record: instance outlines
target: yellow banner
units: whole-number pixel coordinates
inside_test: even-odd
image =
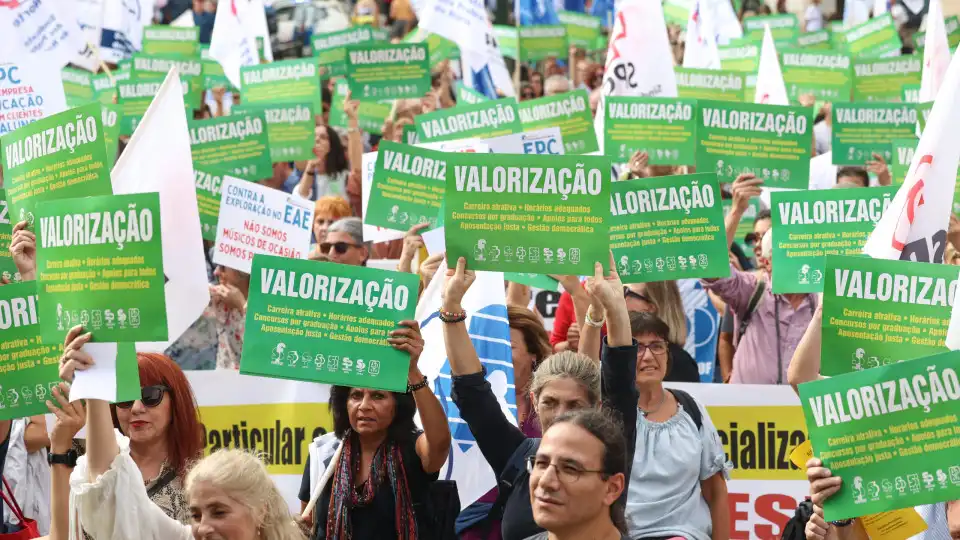
[[[790,461],[790,455],[793,449],[808,439],[802,409],[797,406],[707,406],[708,412],[716,428],[729,460],[735,466],[731,473],[731,479],[752,480],[805,480],[805,474]]]
[[[308,455],[308,446],[314,438],[332,429],[332,419],[326,403],[288,403],[276,404],[222,406],[203,406],[199,408],[204,430],[205,455],[222,448],[242,448],[263,454],[269,473],[274,475],[291,474],[302,475]]]

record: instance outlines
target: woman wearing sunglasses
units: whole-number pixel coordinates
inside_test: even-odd
[[[715,540],[729,538],[730,522],[726,482],[729,466],[717,432],[705,408],[685,392],[665,389],[662,384],[670,361],[668,346],[669,327],[653,313],[633,312],[630,316],[631,331],[637,343],[636,384],[639,394],[637,405],[640,413],[636,421],[636,450],[629,479],[626,513],[630,527],[630,538],[652,540],[679,537],[691,540]]]
[[[350,265],[365,266],[370,254],[369,246],[363,241],[362,226],[361,218],[349,217],[335,221],[327,228],[324,240],[317,245],[320,253],[328,256],[333,262]]]
[[[189,465],[201,457],[204,446],[203,434],[193,392],[184,372],[170,359],[164,355],[149,353],[137,353],[142,398],[135,401],[118,403],[109,407],[112,423],[129,441],[129,455],[139,472],[139,476],[151,501],[169,517],[184,523],[189,521],[189,509],[183,491],[183,483]],[[71,329],[66,337],[61,362],[61,379],[72,381],[76,370],[85,370],[92,364],[92,359],[82,351],[82,346],[90,341],[91,333],[84,333],[81,325]],[[61,458],[76,463],[77,455],[68,453]]]

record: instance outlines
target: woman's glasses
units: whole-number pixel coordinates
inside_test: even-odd
[[[661,341],[656,341],[648,344],[638,344],[637,353],[638,358],[642,357],[645,353],[646,350],[650,350],[653,355],[661,355],[666,354],[668,350],[668,346],[667,342]]]
[[[645,295],[634,291],[625,285],[623,288],[624,298],[632,298],[640,300],[652,305],[655,305],[651,299]]]
[[[145,407],[153,408],[159,405],[163,399],[164,393],[171,391],[168,387],[161,385],[154,385],[141,388],[141,401]],[[132,408],[134,401],[116,402],[116,408],[127,409]]]
[[[324,242],[319,244],[320,251],[323,253],[329,253],[330,249],[333,248],[337,254],[343,255],[347,252],[349,248],[358,248],[362,246],[358,246],[360,245],[344,242],[336,242],[334,243]]]

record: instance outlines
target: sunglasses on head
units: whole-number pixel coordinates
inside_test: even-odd
[[[162,401],[165,392],[170,392],[169,388],[163,385],[154,385],[141,388],[141,401],[145,407],[152,408],[158,406]],[[134,401],[116,402],[116,408],[127,409],[132,408]]]
[[[333,248],[337,254],[341,255],[346,253],[349,248],[357,248],[362,247],[358,245],[346,242],[338,242],[332,243],[324,242],[319,245],[321,253],[329,253],[330,249]]]
[[[634,291],[625,285],[623,288],[623,293],[625,298],[634,298],[645,302],[651,304],[655,303],[645,295]]]

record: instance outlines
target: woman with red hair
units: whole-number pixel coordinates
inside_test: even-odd
[[[176,363],[165,355],[153,353],[137,353],[142,398],[134,401],[117,403],[110,406],[114,425],[129,441],[130,455],[139,470],[150,500],[172,518],[189,524],[190,515],[183,488],[183,480],[192,463],[200,459],[204,448],[204,438],[193,391],[184,373]],[[90,341],[91,334],[85,333],[80,325],[71,329],[65,338],[61,367],[64,380],[72,381],[75,369],[87,369],[89,357],[80,353],[82,346]]]

